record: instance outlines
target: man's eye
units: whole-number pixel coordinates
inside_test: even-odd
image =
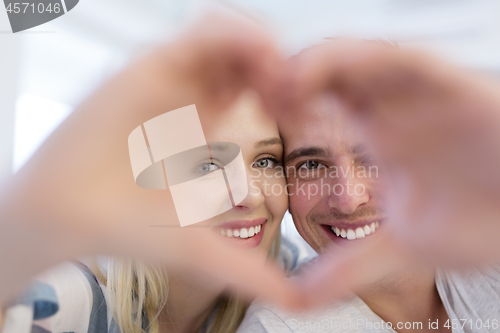
[[[368,155],[364,155],[366,156],[362,156],[357,159],[358,163],[365,164],[369,164],[373,163],[373,161],[372,156]]]
[[[269,158],[264,158],[260,159],[253,164],[252,167],[259,168],[274,168],[278,162],[276,159],[268,157]]]
[[[326,167],[323,164],[317,161],[313,160],[309,160],[299,165],[299,169],[303,169],[302,168],[309,170],[313,170]]]
[[[213,163],[209,162],[211,163],[206,163],[202,164],[198,167],[197,171],[203,173],[208,173],[221,169],[217,164]]]

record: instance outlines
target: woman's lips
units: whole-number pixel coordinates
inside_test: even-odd
[[[267,219],[265,218],[260,218],[253,220],[240,220],[224,223],[216,228],[219,233],[230,241],[240,245],[248,248],[252,248],[258,246],[262,239]]]
[[[252,237],[261,232],[262,226],[263,225],[256,225],[258,226],[248,228],[224,229],[220,229],[221,235],[231,238],[232,237],[244,239]]]
[[[223,229],[237,229],[255,227],[264,224],[267,220],[267,219],[263,217],[264,218],[259,218],[251,220],[235,220],[223,223],[218,226],[218,228]]]

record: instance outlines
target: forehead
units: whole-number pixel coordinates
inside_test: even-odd
[[[325,98],[320,100],[318,99],[296,114],[286,116],[279,119],[279,129],[285,145],[285,154],[289,154],[293,150],[303,147],[319,147],[326,148],[333,152],[339,152],[350,148],[359,142],[358,137],[349,123],[341,111],[339,105],[331,98],[327,99]]]
[[[245,145],[254,143],[261,140],[279,136],[278,126],[276,120],[265,113],[258,99],[255,95],[247,93],[238,99],[229,109],[222,112],[213,112],[205,114],[200,114],[200,117],[207,141],[212,142],[230,142],[235,143],[242,147]]]

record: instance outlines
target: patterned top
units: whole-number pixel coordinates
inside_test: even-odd
[[[106,300],[107,296],[106,288],[92,273],[88,267],[83,264],[74,262],[60,265],[43,274],[14,302],[10,304],[5,314],[5,319],[2,333],[46,333],[50,332],[67,333],[121,333],[108,308]]]
[[[35,282],[30,285],[21,296],[9,305],[5,314],[3,330],[0,326],[0,333],[122,333],[115,321],[107,304],[108,297],[106,286],[100,282],[85,264],[78,262],[66,262],[48,271],[37,277]],[[299,266],[304,251],[295,242],[283,237],[278,261],[288,272]],[[215,314],[212,314],[201,330],[205,331]],[[149,321],[144,317],[143,328],[146,332]]]

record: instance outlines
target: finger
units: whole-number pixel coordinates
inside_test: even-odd
[[[251,88],[265,94],[275,79],[277,69],[283,62],[283,58],[276,47],[273,39],[268,31],[258,22],[242,15],[231,11],[212,13],[203,18],[175,43],[175,49],[180,50],[176,62],[180,64],[183,72],[182,76],[190,81],[193,88],[205,92],[198,104],[209,105],[216,109],[223,108],[235,99],[241,89]]]
[[[422,57],[419,52],[402,50],[385,43],[370,41],[338,40],[328,42],[305,51],[298,55],[294,61],[295,80],[295,91],[293,95],[297,102],[306,101],[319,93],[333,92],[353,106],[353,111],[366,111],[375,98],[379,98],[383,96],[382,92],[394,94],[393,90],[409,83],[414,85],[418,83],[415,74],[420,71],[415,68],[420,68],[422,61],[417,61]]]
[[[352,249],[333,247],[327,250],[311,267],[307,267],[307,272],[299,279],[299,289],[303,299],[303,303],[307,308],[323,306],[334,301],[348,297],[354,292],[362,291],[365,286],[382,278],[388,272],[407,260],[405,253],[387,236],[380,234],[376,240],[368,240]]]
[[[249,299],[258,297],[268,302],[290,309],[296,308],[300,301],[298,293],[293,287],[292,283],[287,280],[284,271],[271,261],[266,261],[266,253],[236,248],[223,237],[215,233],[212,229],[192,228],[171,228],[137,230],[136,235],[141,238],[135,242],[136,246],[132,246],[128,255],[139,258],[144,257],[154,261],[163,263],[167,268],[184,270],[228,284],[231,290],[239,293]],[[142,237],[147,237],[147,242],[141,242]]]
[[[257,297],[262,300],[283,307],[291,309],[296,308],[301,301],[297,292],[292,283],[286,279],[283,269],[279,267],[273,260],[263,260],[263,254],[250,252],[232,248],[223,244],[215,237],[206,238],[204,235],[203,242],[198,250],[204,250],[202,258],[195,255],[195,262],[198,268],[204,271],[208,274],[230,284],[231,289],[238,291],[250,298]]]

